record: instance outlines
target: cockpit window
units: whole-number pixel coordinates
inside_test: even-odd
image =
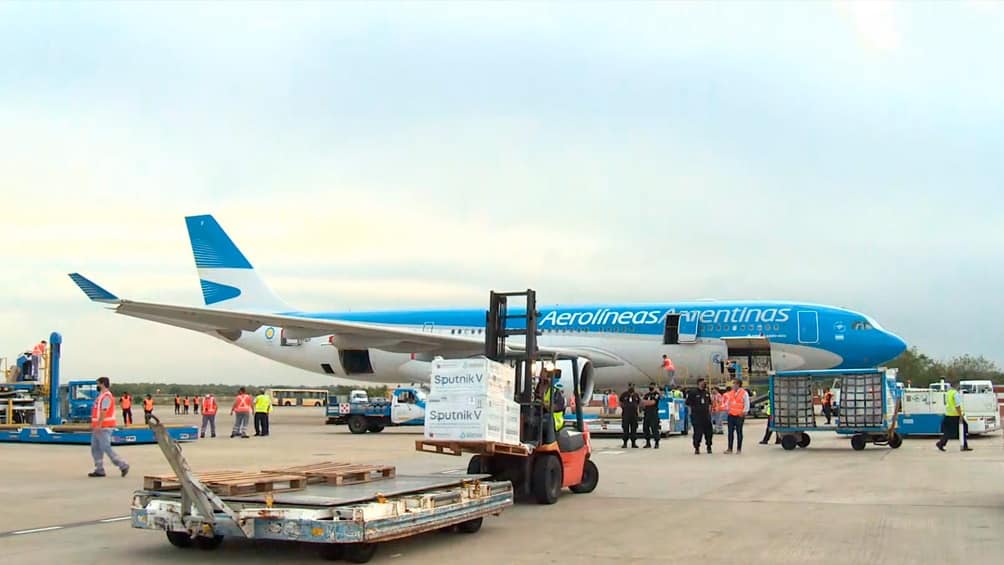
[[[868,330],[875,329],[871,323],[864,321],[857,321],[852,324],[852,329],[860,331],[863,330]]]

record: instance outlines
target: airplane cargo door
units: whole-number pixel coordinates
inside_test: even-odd
[[[678,336],[679,343],[694,343],[697,339],[699,317],[695,311],[691,316],[685,315],[681,315],[679,319]]]
[[[797,311],[798,327],[798,333],[799,343],[815,343],[819,342],[818,313],[815,311]]]

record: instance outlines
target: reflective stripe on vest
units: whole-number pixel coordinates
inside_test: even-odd
[[[262,394],[254,398],[254,404],[255,412],[262,413],[266,413],[270,411],[271,407],[271,398],[267,395]]]
[[[744,399],[746,398],[747,393],[745,389],[740,388],[740,389],[732,391],[726,394],[728,410],[728,413],[733,416],[742,416],[746,413],[744,409],[745,405]]]
[[[105,390],[96,398],[92,407],[91,424],[91,428],[111,428],[116,427],[115,410],[115,403],[114,398],[110,391]],[[99,409],[107,398],[108,403],[108,407],[99,417]]]
[[[958,392],[953,389],[949,389],[946,394],[945,399],[945,416],[958,416],[960,415],[958,399]]]
[[[563,411],[552,411],[553,421],[554,419],[555,432],[560,431],[563,427],[564,419],[564,415]],[[551,401],[551,393],[554,388],[550,387],[544,394],[543,402],[545,406],[549,406]]]
[[[217,404],[215,398],[211,397],[212,398],[204,398],[202,401],[202,405],[201,410],[204,415],[215,415],[217,412]]]
[[[249,394],[241,394],[236,397],[235,401],[235,405],[234,412],[250,412],[252,399]]]

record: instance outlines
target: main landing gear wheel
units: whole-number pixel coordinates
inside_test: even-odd
[[[478,518],[474,519],[463,522],[457,525],[458,532],[465,534],[473,534],[477,532],[481,529],[483,522],[483,516]]]
[[[811,442],[811,439],[809,435],[803,432],[797,442],[798,447],[805,448],[809,446]]]
[[[369,425],[365,417],[361,415],[354,415],[349,417],[347,424],[351,433],[356,434],[363,434],[369,429]]]
[[[901,435],[896,432],[893,432],[888,441],[888,445],[892,448],[897,449],[902,445],[903,439]]]
[[[854,450],[864,450],[866,446],[866,442],[865,437],[860,435],[856,435],[851,438],[851,445]]]
[[[595,463],[590,460],[586,460],[583,469],[582,481],[580,484],[571,486],[570,490],[575,493],[580,494],[590,493],[595,489],[598,483],[599,473]]]
[[[186,532],[167,531],[166,534],[168,541],[174,546],[182,549],[191,547],[193,542],[191,536]]]
[[[221,535],[215,535],[217,536],[210,537],[198,536],[193,539],[195,546],[201,550],[210,551],[219,548],[225,537]]]
[[[376,544],[366,543],[357,543],[353,544],[347,544],[344,549],[343,556],[343,560],[353,563],[366,563],[370,561],[374,555],[377,548]]]
[[[781,444],[784,450],[793,450],[796,448],[798,441],[794,435],[786,435],[781,438]]]
[[[557,456],[551,455],[544,455],[536,458],[532,472],[532,492],[535,499],[539,504],[554,504],[559,496],[563,480],[563,471],[561,462]]]

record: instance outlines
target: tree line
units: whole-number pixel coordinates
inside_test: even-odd
[[[240,387],[244,385],[248,392],[256,392],[271,388],[294,389],[326,390],[331,394],[346,396],[353,390],[365,390],[370,397],[382,397],[386,395],[388,390],[388,386],[375,386],[363,387],[343,385],[333,386],[305,386],[273,385],[254,386],[248,385],[202,384],[150,383],[122,383],[112,383],[113,392],[117,395],[128,393],[133,396],[141,397],[147,394],[157,397],[171,397],[178,395],[183,397],[202,396],[210,393],[218,397],[233,397],[237,395]]]
[[[915,387],[926,387],[930,384],[943,379],[955,382],[959,380],[990,380],[996,383],[1004,380],[1004,374],[996,363],[984,357],[967,354],[944,360],[937,360],[921,352],[916,347],[912,347],[886,365],[899,369],[898,380],[902,382],[908,382]]]

